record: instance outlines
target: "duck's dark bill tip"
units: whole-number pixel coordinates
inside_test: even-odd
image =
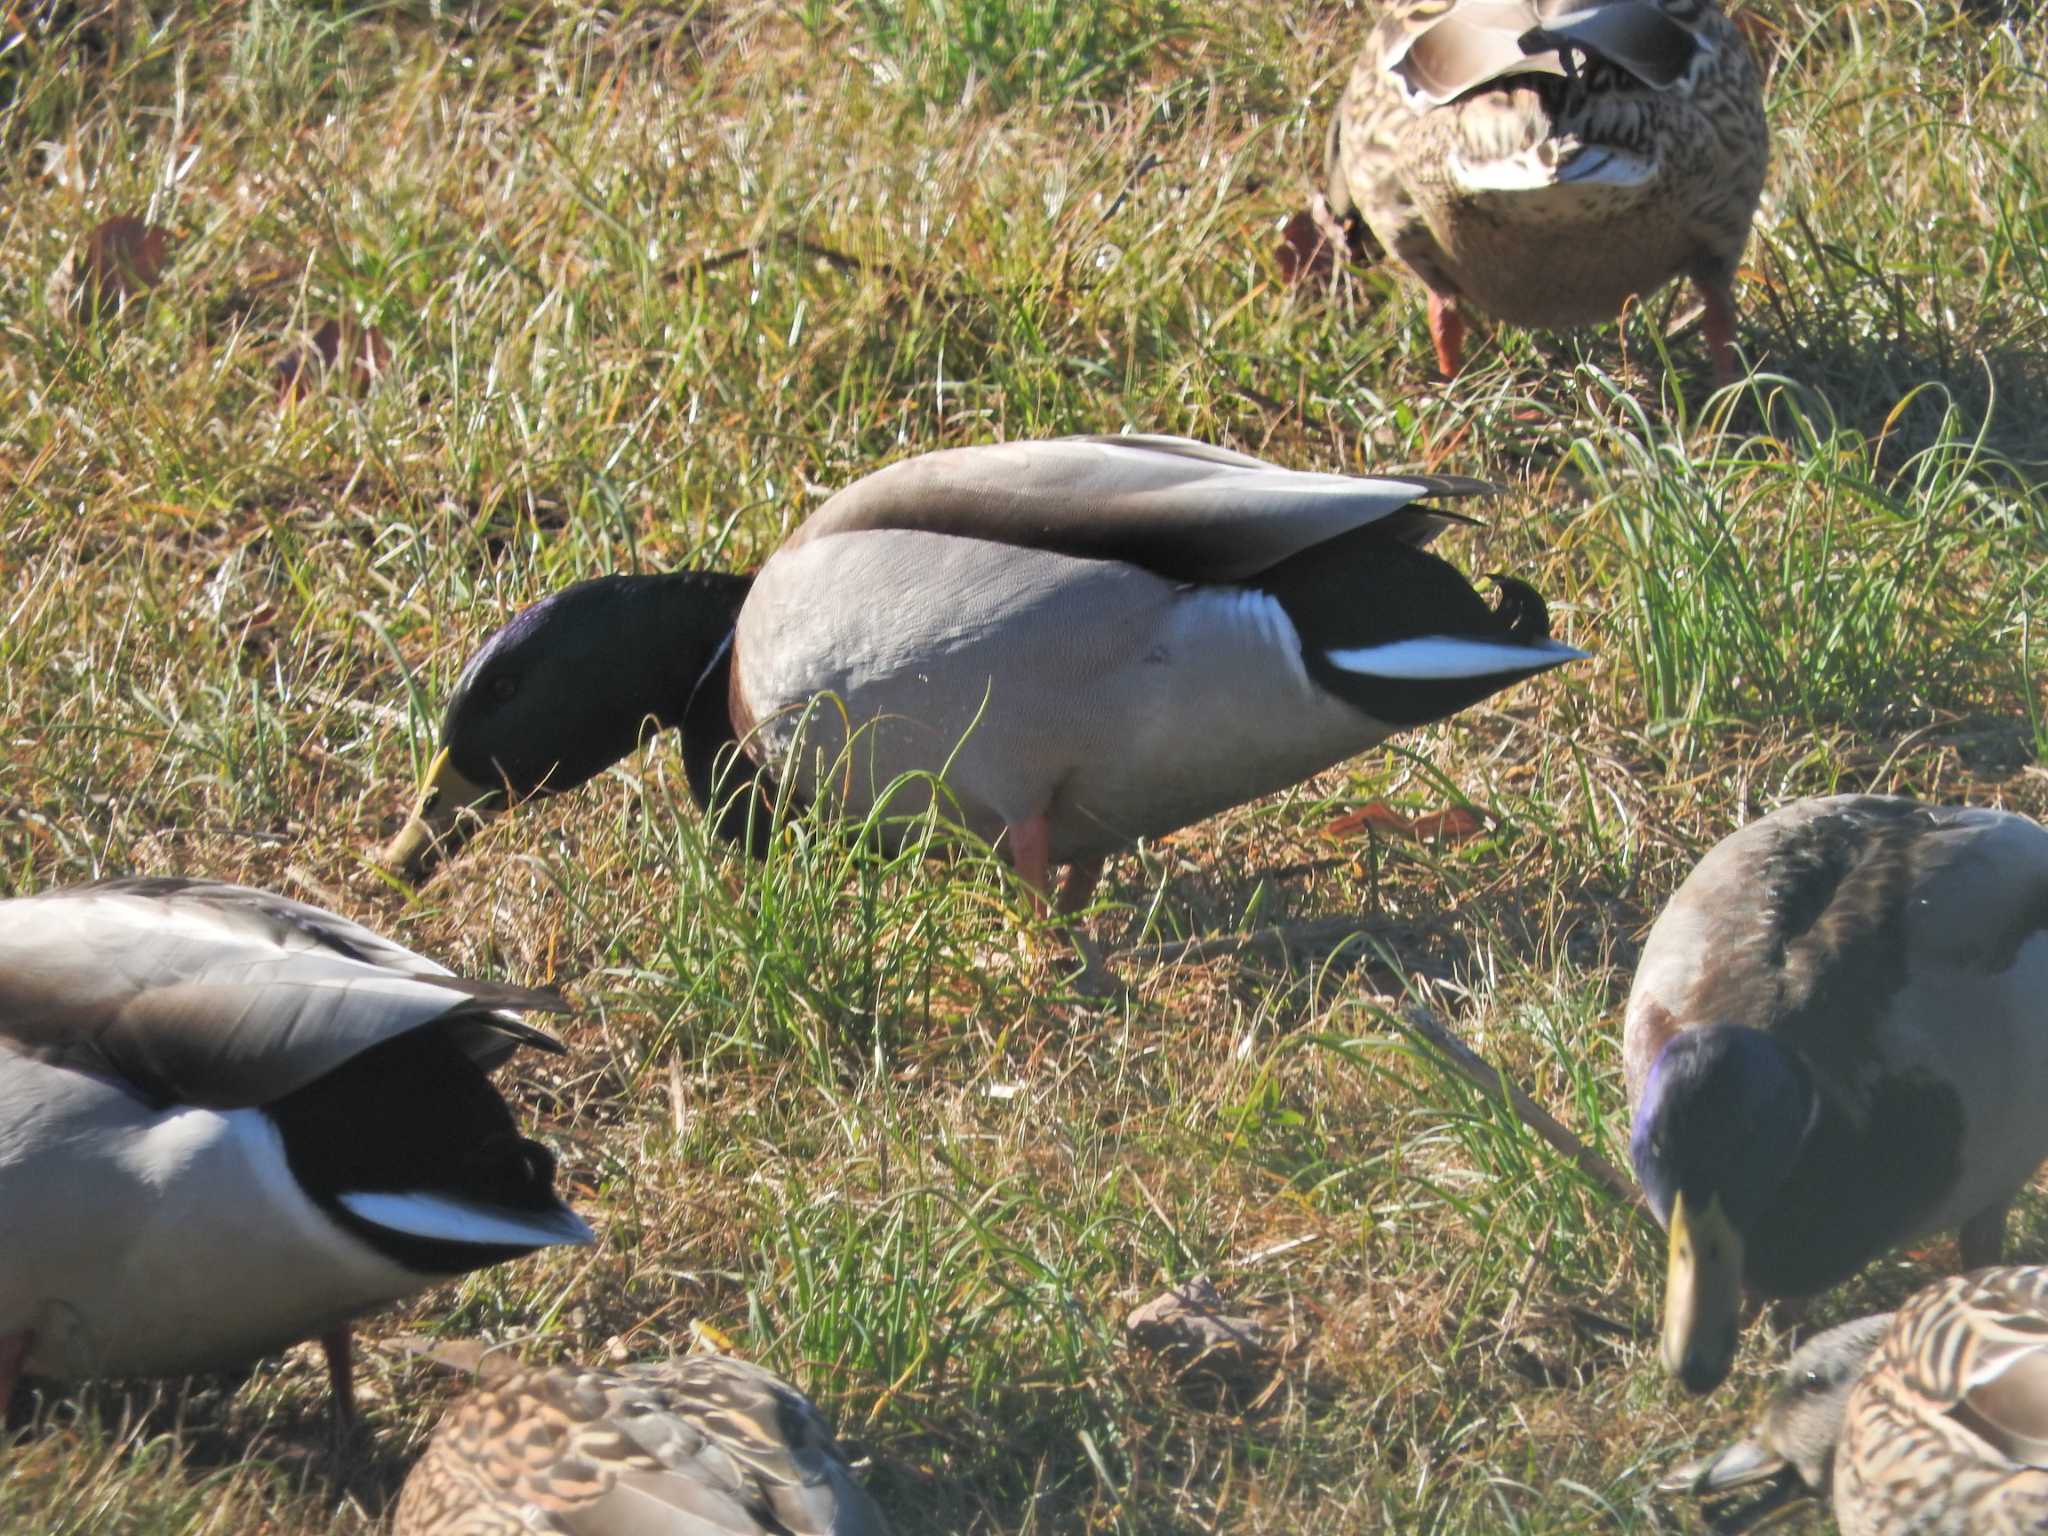
[[[415,806],[406,823],[381,852],[378,863],[412,884],[424,879],[441,861],[459,851],[487,816],[505,806],[504,786],[480,783],[463,774],[451,761],[451,749],[445,746],[438,751],[426,773]]]
[[[376,862],[387,871],[410,883],[417,883],[426,877],[439,862],[444,852],[432,829],[419,816],[413,815],[376,857]]]
[[[1729,1374],[1730,1364],[1724,1363],[1685,1361],[1670,1372],[1688,1393],[1697,1397],[1706,1396],[1722,1384]]]
[[[1754,1439],[1744,1439],[1733,1444],[1707,1460],[1676,1470],[1657,1485],[1662,1490],[1708,1496],[1754,1486],[1790,1471],[1785,1460]],[[1681,1484],[1677,1480],[1681,1472],[1689,1474],[1688,1480]]]

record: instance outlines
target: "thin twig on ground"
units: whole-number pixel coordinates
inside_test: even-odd
[[[1503,1097],[1521,1120],[1590,1179],[1655,1227],[1655,1221],[1635,1184],[1548,1113],[1502,1072],[1487,1062],[1427,1008],[1416,1003],[1404,1011],[1401,1021],[1437,1050],[1452,1068],[1486,1095]]]

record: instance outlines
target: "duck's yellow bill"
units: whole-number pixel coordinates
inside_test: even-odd
[[[1741,1296],[1744,1250],[1743,1240],[1727,1217],[1717,1195],[1696,1211],[1681,1192],[1674,1200],[1669,1226],[1669,1254],[1661,1357],[1667,1369],[1694,1393],[1706,1393],[1725,1379],[1734,1358]]]
[[[414,811],[380,856],[382,863],[408,881],[422,880],[440,859],[456,852],[481,820],[481,814],[502,800],[502,790],[470,780],[452,765],[449,748],[443,746],[429,765]]]

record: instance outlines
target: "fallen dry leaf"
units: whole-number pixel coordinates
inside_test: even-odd
[[[279,402],[295,399],[322,379],[329,379],[340,371],[342,385],[355,393],[362,393],[391,366],[391,347],[378,330],[348,320],[328,319],[306,335],[304,341],[279,357],[272,370]]]
[[[159,282],[169,261],[170,233],[133,216],[120,215],[103,222],[89,233],[80,251],[51,287],[52,305],[70,314],[88,316],[112,312],[140,300]]]
[[[1342,250],[1349,261],[1369,266],[1379,259],[1379,248],[1361,220],[1339,221],[1330,210],[1325,197],[1320,191],[1311,198],[1310,205],[1294,214],[1283,227],[1280,243],[1273,254],[1284,278],[1291,286],[1330,274],[1334,268],[1336,251]]]
[[[1485,820],[1470,807],[1458,806],[1413,817],[1406,816],[1382,802],[1376,801],[1333,819],[1323,827],[1324,836],[1338,840],[1353,838],[1366,831],[1418,841],[1463,842],[1485,831]]]
[[[1184,1377],[1208,1377],[1234,1389],[1264,1384],[1275,1361],[1274,1353],[1265,1341],[1265,1328],[1253,1318],[1225,1314],[1221,1295],[1208,1277],[1201,1276],[1170,1290],[1131,1312],[1125,1320],[1125,1331],[1133,1345],[1165,1360]]]
[[[1309,210],[1303,209],[1291,216],[1283,228],[1280,241],[1274,252],[1275,261],[1288,284],[1297,284],[1311,277],[1327,273],[1333,265],[1330,247]]]

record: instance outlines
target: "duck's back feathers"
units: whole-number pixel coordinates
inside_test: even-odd
[[[2002,975],[2028,943],[2048,935],[2048,831],[2024,818],[1981,808],[1931,806],[1906,798],[1850,795],[1802,801],[1751,824],[1721,842],[1702,859],[1660,915],[1645,946],[1629,1005],[1625,1059],[1631,1103],[1638,1101],[1651,1064],[1678,1029],[1703,1023],[1739,1021],[1790,1038],[1825,1067],[1869,1049],[1871,1031],[1912,979]]]
[[[503,1532],[550,1531],[572,1536],[884,1536],[888,1525],[853,1477],[844,1454],[818,1410],[789,1384],[756,1365],[720,1356],[694,1356],[670,1363],[619,1369],[487,1370],[484,1384],[450,1409],[400,1497],[393,1536],[499,1536]]]
[[[1573,49],[1623,70],[1645,86],[1666,90],[1681,82],[1708,42],[1663,8],[1643,0],[1525,0],[1422,0],[1416,4],[1394,7],[1373,35],[1381,69],[1400,84],[1410,104],[1419,110],[1439,106],[1509,75],[1543,74],[1564,77],[1570,74],[1562,54]]]
[[[491,1068],[522,1044],[559,1053],[560,1043],[503,1010],[566,1011],[558,994],[461,977],[335,914],[262,891],[210,881],[143,877],[110,881],[13,900],[0,930],[0,1046],[76,1070],[113,1077],[150,1104],[230,1109],[279,1101],[372,1046],[434,1022],[480,1067]]]
[[[1513,682],[1583,654],[1549,639],[1547,611],[1529,587],[1507,579],[1501,608],[1491,608],[1456,569],[1423,548],[1442,516],[1410,507],[1414,495],[1476,493],[1480,483],[1432,476],[1367,479],[1290,471],[1179,439],[1071,439],[942,452],[897,464],[840,493],[762,567],[736,628],[731,717],[804,798],[830,788],[857,807],[887,794],[893,816],[921,812],[930,776],[944,777],[960,822],[989,840],[1043,821],[1053,863],[1086,863],[1306,778],[1403,727],[1441,718]],[[849,773],[832,768],[856,730],[864,738]]]
[[[1845,1536],[1905,1536],[1909,1532],[1966,1532],[1976,1536],[2048,1529],[2048,1268],[1996,1268],[1946,1280],[1922,1290],[1902,1308],[1850,1400],[1835,1463],[1833,1493],[1838,1522]]]
[[[1457,498],[1495,491],[1486,481],[1439,475],[1361,477],[1290,470],[1219,447],[1169,436],[1082,437],[958,448],[917,456],[871,474],[834,495],[785,542],[784,551],[826,537],[865,531],[912,531],[975,539],[1081,558],[1120,562],[1178,582],[1241,581],[1352,530],[1378,524],[1388,537],[1421,546],[1460,517],[1414,504],[1420,497]]]

